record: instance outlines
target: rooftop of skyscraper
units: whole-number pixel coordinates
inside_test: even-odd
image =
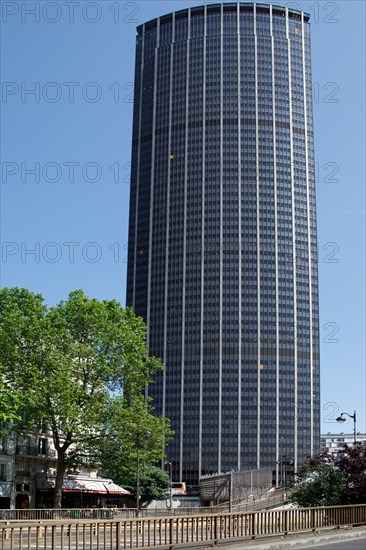
[[[285,16],[287,9],[288,11],[288,17],[291,19],[301,20],[301,14],[304,13],[304,21],[308,23],[310,16],[308,13],[297,10],[276,5],[237,2],[233,3],[215,3],[204,6],[198,6],[181,10],[176,12],[169,13],[138,26],[137,30],[139,34],[143,32],[143,29],[147,30],[155,27],[157,23],[157,19],[160,19],[160,25],[171,22],[174,14],[175,20],[187,17],[190,10],[191,17],[202,15],[206,9],[208,13],[220,13],[222,8],[224,13],[236,12],[239,4],[241,13],[253,13],[255,8],[256,13],[262,13],[269,14],[272,7],[272,15],[281,17]]]

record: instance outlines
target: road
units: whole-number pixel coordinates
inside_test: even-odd
[[[366,550],[366,534],[364,537],[360,537],[355,540],[342,540],[335,542],[328,542],[321,544],[314,544],[298,547],[304,550],[310,548],[313,550]]]

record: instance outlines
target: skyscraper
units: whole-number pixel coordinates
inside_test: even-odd
[[[294,461],[295,466],[319,448],[319,341],[317,248],[309,15],[300,11],[265,4],[227,3],[195,7],[160,17],[138,27],[136,65],[128,265],[127,303],[148,322],[148,352],[163,359],[165,368],[148,391],[158,412],[170,418],[176,437],[167,450],[174,467],[174,478],[196,485],[201,474],[262,467],[278,469],[283,455]]]

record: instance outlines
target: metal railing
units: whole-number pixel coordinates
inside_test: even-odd
[[[139,508],[138,517],[141,518],[172,516],[180,516],[210,514],[222,514],[231,512],[260,511],[272,508],[283,504],[284,495],[282,490],[278,490],[270,495],[266,494],[246,501],[240,501],[240,503],[232,503],[230,508],[230,504],[226,502],[215,506],[207,507],[191,507]],[[137,517],[137,508],[108,508],[52,509],[48,508],[36,509],[0,509],[0,518],[29,520],[52,519],[131,519]]]
[[[16,454],[19,456],[29,456],[43,458],[57,458],[57,454],[55,449],[49,448],[45,448],[43,449],[38,446],[26,445],[16,445]]]
[[[0,455],[13,455],[15,451],[5,445],[1,445],[0,448]]]
[[[21,469],[17,469],[16,472],[16,476],[19,477],[24,477],[29,478],[34,477],[35,474],[33,474],[28,470]]]
[[[41,520],[45,519],[49,520],[70,519],[131,519],[137,517],[137,512],[136,508],[103,508],[57,509],[44,508],[40,509],[0,509],[0,518],[12,520]],[[180,516],[210,514],[222,514],[230,512],[230,507],[229,503],[224,503],[220,505],[209,507],[140,508],[138,513],[138,518],[146,518],[170,516]],[[257,498],[250,501],[245,501],[238,504],[232,504],[231,511],[236,512],[264,510],[271,507],[281,504],[283,500],[282,492],[279,491],[269,497]]]
[[[116,510],[109,508],[98,509],[100,508],[60,509],[53,509],[42,508],[38,509],[4,509],[0,510],[0,523],[2,520],[23,521],[35,521],[51,520],[98,519],[114,519],[115,515],[120,518],[131,518],[135,517],[135,510],[125,509]],[[120,510],[121,515],[117,515]],[[121,512],[125,512],[123,516]]]
[[[283,504],[291,494],[292,490],[277,489],[276,491],[268,492],[236,501],[232,501],[231,505],[227,502],[218,505],[213,508],[218,512],[222,510],[234,512],[255,511],[260,511],[278,506]]]
[[[106,508],[54,509],[42,508],[44,509],[4,509],[0,510],[0,520],[51,520],[74,519],[132,519],[137,517],[137,512],[136,508]],[[138,517],[141,518],[171,516],[180,516],[204,514],[223,513],[228,511],[226,508],[218,510],[214,508],[190,507],[192,508],[140,508],[138,512]]]
[[[44,520],[24,521],[16,520],[2,521],[0,528],[0,550],[29,550],[33,548],[52,550],[59,548],[78,550],[105,550],[114,549],[119,550],[168,547],[211,544],[223,541],[243,540],[268,535],[283,535],[292,532],[303,532],[326,528],[338,528],[342,526],[357,526],[366,524],[366,505],[355,505],[300,509],[288,509],[254,512],[151,518],[100,520]]]

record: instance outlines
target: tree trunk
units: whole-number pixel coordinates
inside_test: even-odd
[[[57,470],[55,488],[54,487],[53,506],[55,508],[62,508],[62,489],[65,471],[66,467],[65,462],[65,449],[61,448],[58,452]]]

